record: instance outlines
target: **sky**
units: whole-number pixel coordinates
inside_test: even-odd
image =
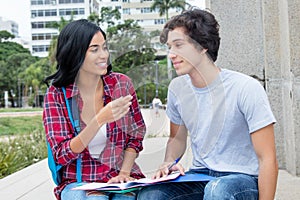
[[[11,20],[16,22],[19,26],[19,36],[24,39],[28,39],[29,40],[31,36],[30,21],[30,0],[0,0],[0,17],[2,17],[4,21],[5,20]],[[203,9],[204,5],[205,0],[194,0],[194,4],[195,4]]]
[[[19,29],[19,36],[25,39],[29,39],[31,34],[30,23],[30,0],[0,0],[0,15],[3,19],[1,20],[10,20],[14,21],[18,23]]]

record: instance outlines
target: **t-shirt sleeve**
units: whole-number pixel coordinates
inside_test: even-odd
[[[264,89],[260,83],[256,80],[254,79],[250,79],[241,89],[239,97],[240,97],[239,103],[239,107],[244,115],[249,127],[249,132],[252,133],[268,125],[276,122],[276,120],[271,109],[269,101],[266,93]]]
[[[175,93],[172,89],[172,86],[170,86],[168,90],[167,102],[167,106],[166,113],[172,123],[179,125],[183,125],[184,124],[181,117],[179,110],[180,108],[178,102],[177,104],[178,99],[176,97]]]

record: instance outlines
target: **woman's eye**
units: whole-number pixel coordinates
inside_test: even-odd
[[[92,48],[91,51],[93,52],[97,52],[98,50],[98,48]]]

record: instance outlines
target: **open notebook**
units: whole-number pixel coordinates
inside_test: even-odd
[[[202,174],[192,174],[180,175],[180,173],[174,173],[162,178],[156,179],[144,178],[124,183],[110,183],[112,184],[104,183],[99,183],[95,182],[89,183],[83,183],[79,186],[72,189],[75,190],[92,190],[111,191],[118,191],[132,189],[155,184],[159,184],[169,182],[181,182],[202,181],[209,181],[215,178],[213,177]]]

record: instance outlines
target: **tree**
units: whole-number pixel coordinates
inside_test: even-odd
[[[136,90],[138,98],[144,101],[141,101],[145,104],[152,100],[154,93],[150,91],[155,91],[155,67],[154,62],[156,50],[152,48],[151,39],[159,33],[155,32],[150,33],[142,31],[144,30],[137,24],[137,22],[131,19],[132,20],[126,20],[122,23],[117,25],[108,27],[107,30],[107,38],[109,47],[111,54],[111,58],[113,69],[113,71],[120,72],[125,74],[129,76],[132,80]],[[147,96],[145,99],[145,95]],[[148,102],[144,102],[145,100]]]
[[[10,39],[11,37],[11,39],[15,38],[15,36],[7,31],[3,30],[4,31],[0,31],[0,42],[2,42],[4,40]]]
[[[151,7],[150,6],[151,10],[155,10],[158,9],[159,11],[159,15],[161,16],[165,15],[167,21],[169,18],[169,10],[172,8],[179,8],[183,10],[185,10],[185,5],[187,5],[188,4],[184,1],[186,0],[154,0],[154,1]]]
[[[69,20],[67,20],[62,17],[61,16],[60,21],[55,21],[48,24],[47,23],[47,28],[52,28],[56,29],[60,32],[67,24],[73,21],[74,21],[74,15],[72,14]],[[52,39],[50,44],[48,56],[50,61],[53,64],[51,65],[55,65],[55,57],[57,41],[57,36],[54,36]]]
[[[19,54],[14,54],[9,56],[7,59],[6,66],[9,68],[4,69],[5,78],[3,81],[5,84],[5,88],[3,88],[4,90],[9,91],[10,96],[13,97],[14,95],[17,96],[18,100],[18,106],[20,106],[21,102],[21,97],[24,96],[24,83],[20,75],[23,71],[25,71],[28,66],[33,63],[37,61],[38,58],[34,57],[29,54],[25,53],[17,53]],[[11,102],[12,100],[12,104],[14,107],[14,100],[12,97]]]
[[[7,39],[10,34],[5,31],[0,31],[1,38],[0,47],[0,70],[1,74],[0,75],[1,79],[0,84],[0,96],[1,102],[4,98],[4,91],[8,91],[9,93],[11,104],[13,106],[15,105],[14,100],[15,94],[18,98],[18,91],[20,84],[20,80],[18,83],[18,77],[19,73],[32,63],[37,60],[31,55],[29,50],[25,48],[21,45],[17,43],[3,40],[5,38]]]
[[[113,26],[115,25],[115,21],[117,21],[121,19],[121,14],[117,8],[114,9],[114,10],[110,7],[102,7],[100,11],[100,16],[95,13],[91,13],[91,14],[88,18],[88,20],[94,22],[102,27],[105,27],[107,24],[108,28],[109,26]]]
[[[139,66],[146,63],[151,60],[153,60],[155,56],[155,49],[151,48],[150,37],[147,33],[144,33],[139,25],[133,20],[125,20],[124,24],[119,24],[115,26],[109,27],[107,30],[107,38],[110,50],[112,57],[112,62],[114,67],[114,71],[118,71],[123,73],[127,73],[131,68]]]
[[[17,43],[13,42],[3,41],[5,42],[0,42],[0,60],[7,61],[7,60],[10,55],[14,55],[20,53],[24,53],[30,55],[30,51],[29,50],[25,48],[21,45]]]
[[[41,106],[39,101],[34,102],[34,99],[40,99],[40,91],[42,91],[46,90],[46,86],[43,82],[43,79],[48,75],[53,73],[54,69],[49,66],[51,66],[49,61],[48,58],[44,58],[32,64],[21,73],[20,76],[24,82],[25,86],[25,95],[28,96],[27,92],[30,87],[33,89],[34,95],[30,97],[32,99],[31,100],[30,104],[35,103],[36,106]]]

